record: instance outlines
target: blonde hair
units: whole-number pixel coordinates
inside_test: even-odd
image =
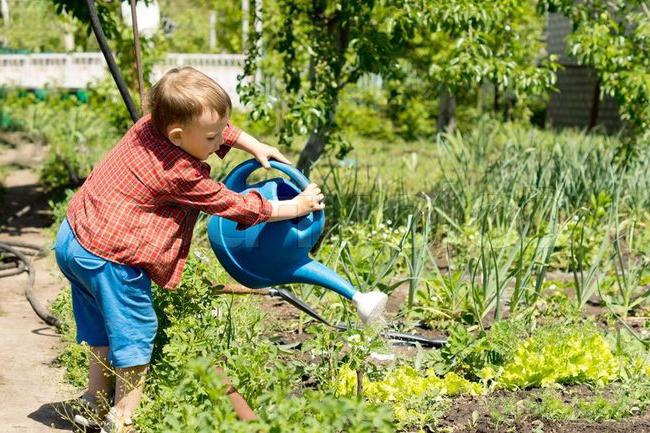
[[[148,106],[154,126],[164,135],[169,125],[176,122],[184,124],[197,118],[207,109],[214,110],[222,118],[230,115],[232,104],[230,98],[223,88],[208,76],[191,67],[171,68],[150,90],[148,96]]]

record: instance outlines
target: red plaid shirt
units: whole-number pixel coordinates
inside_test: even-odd
[[[110,261],[143,268],[154,282],[167,289],[172,289],[179,283],[189,250],[194,226],[200,211],[234,220],[243,228],[268,220],[271,214],[271,204],[258,193],[237,194],[209,177],[210,167],[171,143],[154,128],[149,116],[143,116],[94,169],[69,203],[67,218],[78,240],[87,250]],[[241,133],[239,129],[229,125],[223,132],[224,143],[217,153],[222,159]]]

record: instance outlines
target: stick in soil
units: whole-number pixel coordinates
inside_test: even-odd
[[[258,420],[257,416],[250,407],[246,401],[239,393],[225,373],[221,367],[215,367],[216,371],[222,378],[222,383],[228,386],[226,393],[239,419],[243,421],[249,421]]]
[[[357,387],[356,391],[357,393],[357,397],[360,398],[362,397],[363,389],[363,370],[360,368],[356,370],[357,383]]]

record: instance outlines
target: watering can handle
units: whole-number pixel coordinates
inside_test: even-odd
[[[261,167],[261,164],[255,159],[250,159],[235,167],[232,171],[224,180],[224,184],[229,188],[235,191],[242,191],[247,188],[247,179],[251,173]],[[309,180],[296,168],[286,164],[271,159],[270,165],[274,168],[282,172],[291,178],[300,189],[303,190],[310,184]]]

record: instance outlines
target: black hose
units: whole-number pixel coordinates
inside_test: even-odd
[[[311,307],[292,293],[286,290],[277,288],[271,288],[267,291],[269,295],[279,297],[308,315],[329,327],[342,331],[350,329],[347,325],[343,324],[334,325],[330,323],[319,314]],[[441,348],[447,344],[447,339],[434,339],[420,335],[387,331],[380,334],[385,338],[411,344],[418,344],[424,347],[430,347]]]
[[[0,265],[0,278],[16,275],[26,271],[29,277],[25,291],[25,295],[36,314],[49,325],[61,328],[61,321],[51,314],[34,296],[33,289],[35,278],[35,272],[28,257],[16,248],[21,248],[36,251],[31,254],[36,257],[45,255],[43,250],[39,247],[28,243],[11,241],[11,242],[0,243],[0,251],[4,251],[10,254]],[[112,54],[100,23],[95,6],[94,0],[86,0],[89,14],[91,27],[111,73],[129,113],[133,121],[137,122],[139,115],[122,77]]]
[[[138,114],[136,108],[114,59],[100,23],[97,14],[94,2],[94,0],[86,0],[90,18],[90,23],[100,48],[107,63],[111,74],[116,84],[129,113],[134,123],[141,117]]]
[[[4,251],[10,254],[5,263],[0,264],[0,278],[16,275],[26,271],[29,277],[25,291],[25,295],[36,314],[49,325],[61,328],[61,321],[51,314],[34,296],[33,289],[35,278],[35,272],[28,257],[16,248],[21,248],[36,251],[32,254],[36,257],[45,255],[43,250],[39,247],[28,243],[12,242],[0,243],[0,251]],[[111,73],[133,122],[137,122],[139,115],[118,68],[110,49],[99,20],[95,6],[94,0],[86,0],[89,14],[91,27]]]
[[[22,248],[34,251],[30,254],[35,257],[44,256],[45,252],[38,246],[22,242],[2,242],[0,245],[0,251],[4,251],[10,254],[7,258],[15,263],[17,269],[0,271],[0,278],[18,274],[26,271],[29,277],[25,289],[25,295],[35,313],[45,322],[49,325],[59,328],[62,326],[60,320],[51,314],[48,309],[41,304],[35,296],[33,292],[35,277],[35,272],[30,260],[25,253],[18,250],[18,248]]]

